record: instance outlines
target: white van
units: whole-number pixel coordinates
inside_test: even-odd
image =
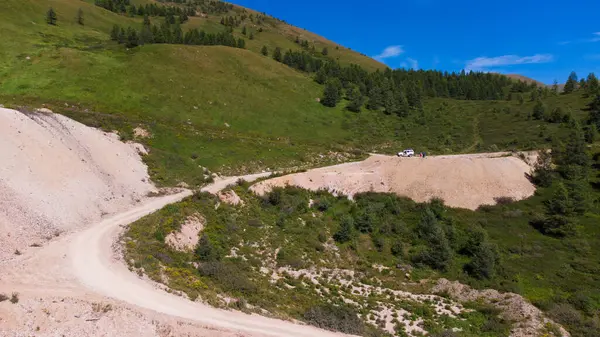
[[[414,155],[414,150],[412,149],[406,149],[396,155],[400,156],[398,157],[413,157]]]

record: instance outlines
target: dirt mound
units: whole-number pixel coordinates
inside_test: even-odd
[[[485,204],[495,204],[495,199],[501,197],[510,197],[517,200],[529,197],[534,193],[535,188],[525,175],[530,172],[531,167],[521,159],[506,153],[486,154],[443,156],[435,156],[423,158],[402,158],[378,155],[373,155],[364,161],[344,164],[316,169],[262,181],[252,186],[252,190],[261,195],[277,186],[293,185],[313,190],[324,189],[341,194],[351,196],[358,193],[371,191],[376,192],[388,192],[409,197],[418,202],[423,202],[435,197],[442,198],[448,206],[473,209]]]
[[[445,279],[440,279],[432,290],[435,293],[447,293],[452,298],[461,302],[481,301],[494,306],[502,311],[501,315],[507,320],[515,322],[510,336],[517,337],[542,336],[546,324],[551,324],[556,326],[560,329],[562,336],[570,336],[570,334],[551,320],[545,317],[541,311],[532,304],[526,301],[522,296],[512,293],[501,293],[496,290],[491,289],[481,290],[475,290],[466,285],[462,284],[457,281],[453,282]]]
[[[218,193],[218,196],[221,201],[235,206],[240,205],[244,206],[244,201],[238,196],[236,192],[232,190],[227,190],[229,191],[223,191]]]
[[[202,216],[198,215],[194,215],[189,217],[188,217],[182,225],[180,230],[172,233],[168,234],[165,239],[166,243],[173,248],[180,251],[190,251],[194,249],[200,239],[198,235],[203,228],[206,221]]]
[[[139,146],[121,143],[117,136],[91,128],[60,115],[49,113],[25,113],[8,109],[0,109],[0,242],[0,260],[14,255],[17,250],[24,251],[30,244],[35,246],[71,230],[81,225],[94,223],[106,215],[118,212],[136,204],[155,188],[149,181],[146,167],[139,156]]]

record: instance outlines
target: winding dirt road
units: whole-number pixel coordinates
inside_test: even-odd
[[[230,335],[241,336],[341,336],[342,334],[325,331],[309,326],[238,312],[221,310],[165,292],[152,283],[139,277],[130,271],[120,257],[115,255],[115,244],[126,225],[154,212],[171,203],[177,202],[190,195],[192,191],[186,191],[181,193],[150,199],[139,206],[103,220],[80,232],[72,234],[16,261],[15,260],[15,270],[0,278],[0,287],[16,289],[24,293],[30,292],[36,296],[46,292],[71,294],[83,292],[104,296],[144,309],[208,326],[235,331]],[[204,188],[205,192],[216,193],[241,178],[250,181],[266,176],[270,173],[252,175],[222,179]],[[31,275],[32,269],[39,270],[37,277]],[[24,268],[16,268],[20,264],[26,265]]]

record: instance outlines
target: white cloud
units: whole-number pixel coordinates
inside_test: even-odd
[[[600,32],[599,32],[592,33],[593,37],[591,38],[581,38],[576,40],[568,41],[562,41],[557,44],[561,45],[576,44],[585,43],[589,43],[600,42]]]
[[[418,61],[414,59],[410,58],[407,58],[408,63],[410,64],[410,68],[415,70],[418,69]]]
[[[398,56],[404,53],[403,47],[399,45],[395,45],[393,46],[389,46],[387,47],[378,55],[373,56],[374,59],[381,61],[388,58],[393,58]]]
[[[526,64],[547,63],[553,61],[553,56],[549,54],[538,54],[531,56],[526,56],[522,57],[517,55],[506,55],[489,58],[490,57],[479,57],[468,61],[465,67],[465,70],[482,71],[486,71],[490,68],[495,68],[501,66],[505,66]]]

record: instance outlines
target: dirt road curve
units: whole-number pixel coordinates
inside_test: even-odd
[[[79,280],[87,287],[100,294],[126,302],[144,308],[166,314],[196,321],[209,325],[273,336],[330,336],[341,335],[327,332],[307,326],[303,326],[255,315],[247,315],[242,313],[219,310],[208,306],[192,302],[157,289],[150,283],[141,279],[127,269],[125,265],[114,259],[112,246],[121,231],[123,226],[157,210],[170,203],[176,202],[191,194],[184,192],[179,194],[163,197],[131,210],[105,220],[95,225],[76,236],[70,246],[70,253],[73,265],[73,271]],[[219,181],[205,188],[205,191],[215,192],[236,181],[237,177]],[[250,181],[265,175],[264,174],[241,177]]]
[[[147,200],[142,204],[134,208],[107,218],[82,231],[67,236],[40,249],[16,259],[8,268],[9,272],[0,277],[0,292],[17,291],[23,295],[32,298],[57,295],[63,297],[99,301],[106,297],[115,300],[118,306],[131,308],[136,311],[158,313],[159,319],[172,318],[198,325],[201,330],[191,330],[190,336],[336,336],[343,335],[306,326],[260,316],[222,310],[190,301],[157,288],[154,284],[129,271],[125,264],[115,253],[114,246],[126,225],[167,205],[178,201],[190,195],[190,190],[180,193]],[[252,181],[269,174],[260,174],[222,179],[204,188],[203,191],[215,193],[241,178]],[[86,330],[80,335],[93,336],[125,335],[122,326],[108,332],[93,330]],[[73,316],[79,317],[77,310],[81,310],[78,302],[66,304],[70,321]],[[0,336],[3,330],[11,332],[10,312],[8,321],[0,320]],[[47,313],[50,303],[57,303],[56,298],[45,298],[41,312]],[[0,317],[3,317],[3,308],[14,310],[15,306],[7,302],[0,303]],[[26,307],[24,316],[32,316],[32,308]],[[117,317],[116,322],[122,325],[128,325]],[[16,331],[21,323],[12,322]],[[17,331],[13,336],[21,336]],[[27,302],[26,306],[35,306]],[[33,331],[40,331],[34,326]],[[40,323],[50,325],[54,323]]]

